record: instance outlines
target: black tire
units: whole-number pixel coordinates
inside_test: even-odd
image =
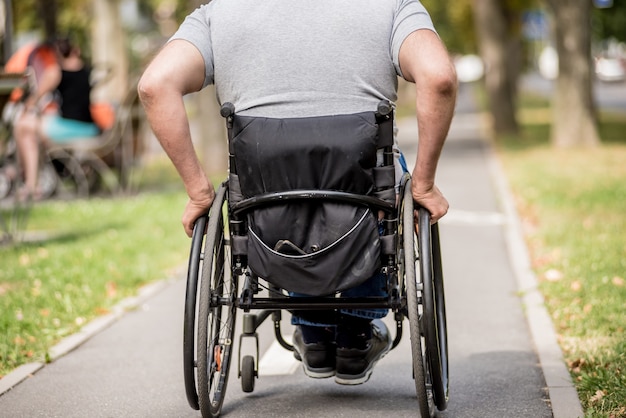
[[[439,367],[435,369],[441,372],[433,378],[439,383],[435,386],[435,403],[440,412],[447,408],[449,397],[449,369],[448,350],[447,327],[444,284],[439,231],[438,224],[431,225],[431,234],[433,257],[433,268],[435,309],[434,311],[436,315],[435,321],[437,333],[437,347],[439,355]]]
[[[446,410],[448,399],[448,357],[447,332],[442,270],[438,228],[438,224],[430,225],[430,214],[425,208],[419,208],[418,222],[419,226],[419,246],[420,272],[423,288],[422,294],[423,304],[423,328],[428,365],[434,400],[438,410]]]
[[[255,372],[255,362],[254,357],[250,355],[247,355],[242,358],[241,369],[241,386],[244,393],[250,393],[254,391],[256,373]]]
[[[57,190],[59,181],[56,171],[52,165],[53,164],[43,164],[39,171],[38,176],[38,185],[41,191],[41,198],[45,199],[49,198],[54,195]]]
[[[2,171],[0,171],[0,200],[1,200],[7,197],[10,193],[13,187],[11,178],[5,173]]]
[[[434,417],[434,404],[430,386],[427,361],[422,334],[421,323],[423,312],[418,293],[418,278],[416,270],[417,251],[415,235],[413,198],[411,193],[410,180],[405,183],[401,209],[402,219],[400,234],[403,246],[404,259],[399,262],[403,262],[404,278],[404,285],[406,289],[407,303],[407,314],[409,321],[409,325],[414,382],[421,417]]]
[[[207,217],[203,216],[196,221],[193,233],[188,267],[186,292],[184,313],[183,336],[183,363],[184,379],[186,395],[189,404],[194,410],[199,410],[198,396],[196,386],[196,362],[195,358],[196,350],[195,340],[196,324],[196,316],[198,284],[199,275],[202,257],[202,247],[204,239],[204,233],[207,221]]]
[[[224,184],[219,188],[210,213],[206,238],[199,298],[197,353],[197,376],[199,405],[203,417],[216,417],[220,414],[225,395],[233,351],[233,341],[236,313],[235,301],[237,290],[237,285],[230,268],[230,255],[227,250],[224,234],[225,222],[223,211],[226,190]]]

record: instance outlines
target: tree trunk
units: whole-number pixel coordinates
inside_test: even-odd
[[[510,17],[502,2],[497,0],[473,0],[474,17],[479,43],[480,52],[486,68],[485,81],[489,109],[493,119],[493,127],[494,133],[497,137],[503,134],[516,134],[519,128],[516,117],[516,102],[517,83],[521,61],[521,49],[520,40],[512,35],[510,31]]]
[[[561,148],[581,146],[597,146],[600,141],[597,128],[592,86],[591,29],[591,2],[587,0],[547,0],[553,14],[555,26],[556,48],[559,61],[559,73],[555,87],[555,94],[553,98],[553,123],[551,135],[551,141],[553,146]]]
[[[135,86],[129,85],[129,62],[125,44],[125,34],[121,24],[121,19],[119,15],[119,0],[92,0],[92,14],[93,18],[92,33],[92,58],[94,67],[103,66],[111,67],[112,79],[95,89],[92,97],[94,101],[104,101],[117,104],[121,103]]]
[[[201,160],[207,174],[212,175],[222,175],[221,181],[224,179],[227,172],[228,162],[226,123],[224,118],[219,115],[220,108],[216,98],[215,87],[211,85],[199,92],[194,94],[198,111],[195,114],[195,121],[190,122],[196,126],[197,137],[194,138],[194,143],[197,143]]]
[[[38,3],[39,11],[43,24],[44,28],[45,40],[53,39],[57,34],[57,0],[41,0]]]
[[[196,95],[196,102],[198,107],[198,111],[196,115],[198,128],[199,139],[198,137],[201,160],[206,171],[209,175],[218,174],[226,174],[228,165],[227,136],[224,118],[219,115],[220,108],[216,98],[215,86],[209,86]],[[192,10],[207,2],[202,0],[189,0],[189,8]]]

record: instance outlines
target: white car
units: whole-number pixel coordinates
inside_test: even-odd
[[[479,56],[475,55],[465,55],[460,57],[455,60],[455,65],[459,82],[465,82],[470,83],[481,79],[484,75],[484,65],[482,60]]]
[[[626,78],[626,71],[620,60],[612,58],[598,58],[596,61],[595,68],[596,76],[599,80],[607,82],[611,82],[622,81]]]

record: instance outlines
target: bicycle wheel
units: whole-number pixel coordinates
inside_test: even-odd
[[[407,313],[409,324],[414,383],[421,417],[433,417],[435,411],[428,370],[427,357],[424,347],[423,333],[421,328],[423,313],[423,309],[420,303],[421,297],[421,278],[417,276],[416,264],[418,252],[416,246],[417,242],[415,238],[414,215],[413,199],[409,179],[405,184],[401,209],[402,221],[400,230],[401,240],[403,247],[403,261],[404,283],[407,299]]]
[[[237,289],[236,280],[231,273],[229,253],[224,235],[225,219],[223,212],[226,190],[223,184],[218,191],[210,213],[205,247],[199,298],[197,354],[197,376],[199,405],[203,417],[216,417],[220,414],[225,395],[233,350],[233,341],[236,311],[235,301]]]

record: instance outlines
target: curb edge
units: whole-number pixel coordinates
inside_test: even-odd
[[[86,324],[76,333],[67,336],[60,341],[55,345],[48,349],[49,364],[74,350],[97,334],[101,332],[123,317],[127,312],[137,308],[157,293],[165,288],[168,284],[175,279],[164,279],[149,283],[139,289],[137,295],[128,297],[122,300],[112,307],[110,313],[95,318]],[[8,392],[16,386],[31,377],[38,371],[42,369],[46,366],[46,362],[34,362],[21,365],[0,379],[0,397]]]
[[[523,238],[522,224],[515,206],[511,191],[500,162],[491,144],[487,142],[488,150],[488,167],[507,222],[504,225],[507,248],[525,310],[530,331],[546,383],[546,388],[554,418],[579,418],[585,416],[577,393],[565,364],[562,352],[558,344],[555,330],[551,319],[544,304],[544,299],[538,288],[538,281],[531,267],[530,258],[526,244]]]

